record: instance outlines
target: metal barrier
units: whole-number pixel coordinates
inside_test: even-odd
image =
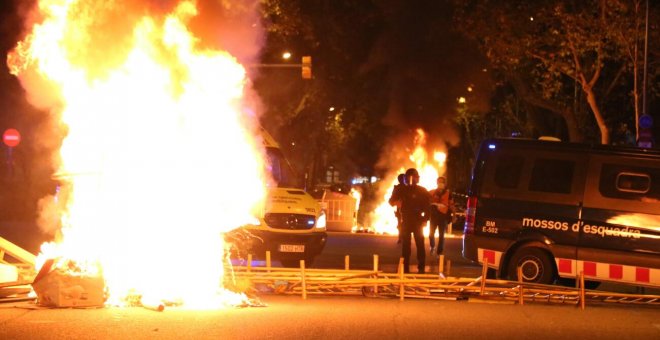
[[[465,300],[485,300],[523,304],[527,302],[537,302],[576,305],[584,309],[587,303],[610,303],[660,306],[660,295],[626,294],[589,290],[584,289],[584,278],[582,274],[580,287],[576,288],[504,280],[484,279],[486,270],[485,266],[481,276],[476,278],[445,277],[441,274],[404,274],[402,260],[397,273],[386,273],[378,270],[378,257],[374,254],[374,270],[351,270],[348,255],[346,259],[345,269],[306,269],[302,260],[300,269],[272,267],[269,260],[265,267],[239,266],[233,267],[233,275],[225,281],[249,283],[253,293],[269,293],[301,295],[305,299],[310,295],[343,295],[397,297],[402,300],[406,298]]]
[[[36,257],[29,252],[1,237],[0,238],[0,263],[15,267],[17,272],[17,280],[12,282],[0,282],[0,302],[12,302],[30,300],[35,298],[27,296],[31,290],[30,285],[36,275],[34,268]]]
[[[523,304],[527,302],[537,302],[579,305],[583,310],[587,303],[606,303],[660,306],[660,295],[638,294],[627,294],[590,290],[585,289],[584,275],[580,272],[578,288],[547,285],[516,281],[485,279],[487,270],[486,263],[482,268],[482,276],[474,278],[444,277],[445,273],[449,274],[449,266],[444,267],[444,257],[439,258],[439,274],[404,274],[403,269],[403,259],[400,260],[397,273],[387,273],[379,270],[379,256],[374,254],[372,270],[350,270],[350,256],[345,256],[345,269],[311,269],[305,267],[305,262],[301,260],[299,269],[275,267],[271,265],[271,253],[266,252],[266,266],[252,267],[252,255],[248,256],[247,266],[235,266],[226,268],[225,287],[255,293],[300,294],[304,300],[309,295],[345,295],[395,297],[400,299],[411,298],[453,300],[487,300]],[[0,237],[0,261],[7,263],[3,257],[7,254],[19,261],[12,263],[20,270],[19,282],[0,283],[0,293],[4,290],[12,290],[31,283],[34,278],[34,255]],[[27,296],[29,290],[7,298],[0,298],[0,302],[9,302],[35,299]]]

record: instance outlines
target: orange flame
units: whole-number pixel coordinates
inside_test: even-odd
[[[394,187],[398,182],[397,178],[398,174],[405,172],[407,168],[413,167],[417,169],[420,175],[420,185],[428,190],[435,188],[437,179],[445,170],[446,153],[441,151],[433,151],[432,159],[426,149],[427,140],[426,133],[421,129],[417,129],[414,141],[414,148],[408,157],[409,161],[406,165],[401,167],[396,171],[390,173],[384,178],[383,183],[386,183],[386,189],[381,201],[371,215],[371,225],[373,230],[377,233],[398,235],[397,224],[397,220],[394,214],[394,208],[389,205],[388,201],[391,196]],[[428,234],[428,230],[425,230],[425,234]]]
[[[361,199],[362,199],[362,193],[358,190],[355,188],[351,188],[349,195],[355,200],[355,206],[354,210],[356,213],[359,211]],[[356,230],[357,226],[357,218],[354,218],[354,224],[352,228],[352,230]]]
[[[19,43],[8,59],[10,70],[26,84],[37,82],[48,85],[50,91],[29,93],[33,101],[48,106],[59,114],[68,131],[59,153],[60,161],[58,174],[64,183],[60,199],[61,241],[42,246],[42,259],[59,257],[99,266],[114,303],[132,292],[139,292],[144,298],[180,301],[191,307],[218,307],[218,298],[242,299],[222,289],[224,246],[222,233],[253,221],[265,198],[265,178],[261,143],[252,138],[256,124],[241,112],[246,81],[245,69],[227,52],[202,49],[185,24],[197,14],[196,1],[182,1],[162,19],[145,16],[137,21],[125,43],[127,50],[114,66],[101,59],[81,62],[75,58],[79,49],[95,49],[86,45],[93,34],[111,34],[92,30],[96,12],[104,9],[105,1],[61,0],[41,0],[38,5],[43,22],[33,26],[29,35]],[[94,10],[79,10],[84,2]]]

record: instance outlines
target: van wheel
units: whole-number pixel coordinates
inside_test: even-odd
[[[516,251],[510,261],[508,270],[509,276],[512,280],[518,280],[517,273],[517,267],[521,266],[523,279],[524,282],[532,282],[546,284],[552,284],[555,280],[554,267],[550,256],[544,251],[538,248],[530,247],[523,247]]]

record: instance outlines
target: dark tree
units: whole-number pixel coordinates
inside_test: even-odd
[[[639,1],[614,0],[570,1],[549,0],[532,2],[526,1],[514,1],[500,2],[485,0],[456,2],[460,8],[456,17],[458,25],[464,33],[477,41],[493,65],[521,99],[530,105],[563,117],[571,140],[580,142],[584,137],[583,132],[594,123],[598,129],[601,143],[610,144],[612,126],[618,124],[620,105],[611,105],[612,101],[621,101],[617,93],[632,93],[632,105],[624,108],[629,112],[635,110],[638,79],[639,55],[635,52],[643,38],[642,32],[639,28],[642,13],[639,8]],[[582,116],[583,102],[588,109],[591,117]]]

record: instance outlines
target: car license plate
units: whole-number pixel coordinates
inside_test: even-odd
[[[305,245],[296,245],[284,244],[280,244],[279,249],[280,252],[291,252],[300,253],[304,252]]]

